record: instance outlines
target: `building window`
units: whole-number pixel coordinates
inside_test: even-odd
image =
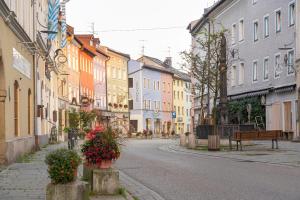
[[[275,73],[274,74],[275,78],[281,77],[280,76],[280,55],[276,55],[275,58],[275,67],[274,65],[275,69],[274,71]]]
[[[129,88],[133,88],[133,78],[128,78],[128,84]]]
[[[32,94],[31,96],[31,91],[29,88],[28,93],[28,107],[27,105],[28,113],[28,117],[27,115],[28,119],[28,134],[31,135],[31,108],[32,104],[31,99]]]
[[[252,3],[253,5],[257,3],[258,0],[252,0]]]
[[[279,10],[277,11],[276,12],[276,17],[275,21],[276,27],[276,32],[280,32],[281,30],[281,22],[282,24],[281,17],[281,11]]]
[[[180,106],[178,106],[178,115],[182,115],[180,113]]]
[[[234,86],[236,85],[236,80],[237,82],[236,76],[237,78],[237,71],[236,73],[237,69],[236,71],[236,66],[232,66],[232,72],[231,76],[232,74],[231,81],[231,85]]]
[[[264,59],[263,70],[264,76],[264,80],[268,80],[269,76],[269,59],[267,58]]]
[[[253,71],[252,69],[253,73],[253,82],[256,82],[258,80],[257,75],[257,61],[253,62]]]
[[[133,108],[133,100],[129,100],[129,109],[132,110]]]
[[[293,74],[294,72],[294,50],[290,51],[288,53],[288,64],[287,62],[288,66],[288,74]]]
[[[244,39],[244,21],[242,18],[239,22],[239,41],[243,41]]]
[[[153,81],[153,90],[156,90],[156,81]]]
[[[179,99],[180,93],[181,92],[177,91],[177,99]]]
[[[145,100],[143,101],[144,107],[144,109],[147,109],[147,101]]]
[[[295,23],[295,3],[293,2],[294,3],[290,3],[289,6],[289,26],[293,26]]]
[[[239,85],[242,85],[244,82],[244,74],[245,72],[244,63],[240,63],[239,74]]]
[[[173,95],[175,100],[176,98],[176,91],[172,92],[175,93]]]
[[[233,46],[236,42],[236,24],[233,24],[232,27],[231,36],[232,40],[232,44]]]
[[[265,16],[264,19],[264,37],[268,37],[269,35],[269,16]]]
[[[184,117],[184,107],[182,107],[182,114]]]
[[[15,81],[14,84],[14,132],[16,137],[20,136],[19,135],[19,85],[17,81]]]
[[[146,88],[147,81],[145,77],[144,80],[144,88]]]
[[[160,82],[158,80],[157,85],[157,90],[160,90]]]
[[[148,79],[148,89],[150,89],[151,88],[150,83],[150,79]]]
[[[172,110],[176,112],[176,106],[174,106],[174,110]]]
[[[254,41],[257,41],[258,39],[258,21],[254,22]]]
[[[181,98],[183,101],[184,96],[183,98],[184,94],[183,96],[183,91],[181,91]]]

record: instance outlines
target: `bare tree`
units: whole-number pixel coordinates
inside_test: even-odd
[[[209,28],[204,27],[202,31],[198,34],[196,38],[195,45],[189,52],[182,52],[183,59],[185,60],[183,67],[189,68],[189,72],[191,76],[196,82],[193,86],[195,90],[199,91],[200,100],[200,104],[201,108],[203,108],[205,104],[205,101],[212,101],[212,113],[210,116],[210,111],[207,112],[212,121],[212,125],[214,126],[214,134],[216,134],[217,118],[217,108],[218,100],[220,96],[220,91],[222,82],[221,79],[221,74],[223,74],[224,70],[227,71],[227,63],[221,67],[220,66],[222,60],[224,63],[224,52],[222,55],[221,47],[223,38],[223,46],[224,44],[225,33],[228,31],[222,28],[216,32],[214,28],[214,23],[211,21],[209,24]],[[200,123],[203,124],[204,122],[204,110],[205,109],[201,109],[200,118],[201,119]],[[225,55],[225,64],[227,59]],[[212,26],[212,30],[210,30],[210,26]],[[226,45],[225,47],[225,53],[226,55]]]

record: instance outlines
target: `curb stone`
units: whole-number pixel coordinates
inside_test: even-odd
[[[120,176],[120,181],[123,186],[130,192],[130,194],[136,197],[140,200],[165,200],[164,198],[154,191],[140,183],[127,175],[124,172],[120,171],[119,170]],[[129,199],[127,200],[132,200],[130,199]]]

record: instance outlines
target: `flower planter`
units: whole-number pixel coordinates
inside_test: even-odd
[[[112,160],[103,160],[100,165],[100,169],[106,169],[111,168],[112,164]]]

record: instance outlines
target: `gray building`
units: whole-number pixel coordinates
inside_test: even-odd
[[[296,133],[296,113],[297,107],[296,80],[294,64],[296,37],[295,30],[296,32],[296,0],[221,0],[206,10],[202,18],[195,23],[191,23],[188,27],[195,41],[197,35],[203,27],[210,23],[212,31],[224,28],[228,30],[226,37],[228,48],[228,96],[230,101],[238,101],[249,98],[257,98],[265,110],[265,118],[264,122],[268,130],[279,129],[289,132]]]

